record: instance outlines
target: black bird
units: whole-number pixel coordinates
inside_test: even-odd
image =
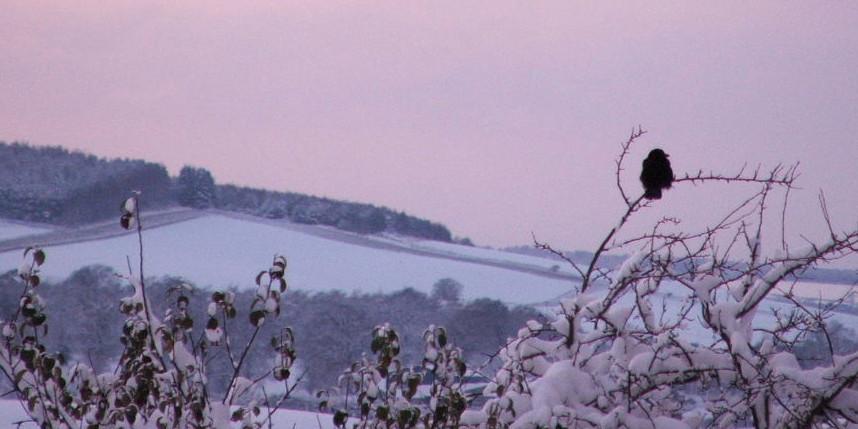
[[[668,156],[662,149],[653,149],[648,156],[643,162],[642,174],[639,176],[645,190],[644,197],[648,199],[660,199],[662,196],[662,190],[671,188],[674,177]]]

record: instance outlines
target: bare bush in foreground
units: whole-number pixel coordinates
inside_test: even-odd
[[[637,129],[624,144],[616,166],[617,184],[626,209],[617,226],[610,230],[587,267],[572,264],[583,279],[573,298],[565,299],[557,318],[546,324],[531,322],[499,353],[504,363],[484,393],[492,398],[479,410],[468,410],[462,418],[463,426],[486,428],[653,428],[750,427],[761,428],[858,427],[858,353],[836,356],[813,369],[800,366],[791,348],[808,335],[821,335],[829,345],[828,320],[838,301],[821,306],[809,305],[788,291],[805,270],[858,251],[858,230],[837,232],[829,224],[829,236],[801,249],[763,251],[763,232],[768,212],[786,207],[769,208],[773,193],[789,193],[797,176],[795,168],[782,166],[729,176],[700,173],[676,178],[674,186],[720,182],[756,185],[744,201],[731,208],[716,224],[691,232],[676,218],[663,218],[649,232],[630,238],[617,238],[632,216],[656,204],[638,197],[634,200],[620,177],[630,146],[645,133]],[[608,272],[598,268],[599,258],[607,251],[626,251],[634,254],[621,266]],[[774,294],[777,287],[788,292],[771,309],[761,304]],[[543,242],[535,245],[564,256]]]
[[[118,308],[125,316],[121,340],[125,347],[115,371],[98,374],[87,362],[68,363],[61,354],[47,350],[42,341],[48,329],[46,307],[37,292],[40,284],[39,269],[45,261],[45,252],[35,248],[26,249],[24,262],[19,270],[22,292],[17,310],[13,316],[2,324],[2,345],[0,349],[0,370],[23,402],[30,418],[42,428],[221,428],[226,427],[259,428],[271,423],[271,414],[295,386],[289,384],[290,370],[295,360],[294,339],[291,329],[285,327],[279,335],[271,339],[271,367],[264,377],[253,379],[246,378],[245,359],[263,324],[280,314],[281,294],[287,289],[284,278],[286,259],[276,256],[270,268],[256,276],[257,294],[248,315],[252,336],[247,344],[237,349],[230,342],[229,329],[235,329],[233,319],[239,314],[234,306],[234,294],[215,292],[208,306],[208,320],[204,327],[196,324],[189,312],[190,299],[182,285],[172,291],[176,301],[161,319],[153,313],[143,274],[143,245],[137,198],[133,196],[123,204],[120,223],[124,228],[136,231],[140,248],[139,275],[124,278],[134,286],[134,294],[122,299]],[[227,353],[232,369],[231,379],[223,397],[214,398],[208,388],[207,364],[214,353]],[[262,382],[269,377],[281,382],[283,394],[268,395]]]

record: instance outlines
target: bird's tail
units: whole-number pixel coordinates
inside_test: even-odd
[[[662,190],[659,188],[650,188],[645,190],[645,192],[644,197],[648,199],[661,199],[662,195]]]

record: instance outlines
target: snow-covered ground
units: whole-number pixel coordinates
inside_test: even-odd
[[[48,232],[50,229],[43,227],[33,226],[28,224],[0,219],[0,240],[5,240]]]
[[[219,288],[252,286],[257,272],[267,268],[275,254],[284,254],[289,262],[287,277],[292,288],[308,291],[336,290],[372,292],[389,292],[411,287],[428,293],[439,278],[451,277],[463,284],[465,299],[488,297],[512,303],[523,304],[550,300],[568,291],[575,281],[550,270],[555,261],[493,250],[417,240],[362,236],[325,228],[290,225],[282,222],[256,221],[215,213],[144,231],[144,269],[147,276],[174,275],[184,277],[198,285]],[[103,264],[123,273],[137,269],[138,248],[135,235],[127,234],[102,239],[44,247],[48,258],[42,272],[47,278],[62,279],[84,265]],[[16,249],[0,253],[0,269],[18,268],[21,252]]]
[[[474,247],[428,240],[412,240],[410,246],[417,249],[438,254],[444,254],[466,259],[470,259],[488,262],[526,267],[530,267],[534,269],[552,271],[571,275],[575,271],[567,264],[550,258],[525,255],[488,248]]]
[[[795,294],[806,298],[815,299],[830,300],[839,299],[848,295],[847,303],[858,304],[857,296],[855,294],[858,290],[858,286],[838,284],[801,281],[796,283],[793,290]],[[778,288],[778,291],[782,293],[787,291],[789,285]]]
[[[21,402],[14,400],[0,400],[0,427],[5,428],[15,428],[19,427],[22,429],[36,429],[38,426],[32,423],[22,425],[18,426],[18,423],[27,420],[27,415]]]
[[[178,211],[155,214],[143,225],[158,225],[144,231],[145,274],[149,276],[174,275],[183,277],[200,286],[218,288],[251,287],[256,274],[267,267],[275,254],[284,254],[290,262],[287,277],[292,287],[303,291],[390,292],[409,287],[428,293],[435,282],[446,277],[454,278],[465,286],[465,299],[488,297],[514,304],[529,304],[553,301],[576,285],[570,266],[552,259],[496,250],[396,236],[363,236],[329,228],[294,224],[221,212]],[[44,243],[67,243],[45,246],[47,261],[42,272],[47,278],[62,279],[83,266],[95,264],[107,265],[122,273],[138,269],[138,247],[134,234],[123,234],[117,222],[50,235],[52,231],[43,226],[0,220],[0,271],[19,267],[22,247]],[[795,292],[802,297],[832,299],[850,291],[849,286],[803,282],[796,286]]]
[[[256,273],[268,267],[274,255],[283,253],[289,260],[287,277],[292,287],[307,291],[340,290],[370,292],[391,292],[408,286],[428,293],[437,280],[450,276],[465,285],[465,299],[488,297],[521,304],[551,301],[568,292],[575,284],[568,267],[554,260],[494,250],[394,236],[362,236],[328,228],[299,225],[216,212],[186,217],[181,213],[171,215],[174,220],[146,230],[144,236],[146,275],[180,275],[199,285],[220,288],[232,286],[251,287]],[[137,241],[134,234],[112,235],[93,227],[94,235],[73,238],[63,237],[60,245],[44,246],[48,258],[42,272],[49,278],[62,279],[85,265],[104,264],[124,273],[137,268]],[[0,271],[17,268],[21,257],[20,248],[10,248],[10,243],[22,243],[32,236],[34,243],[51,242],[48,229],[17,223],[0,222],[0,245],[6,244],[8,249],[0,254]],[[689,290],[678,284],[668,284],[656,293],[654,305],[657,316],[676,317],[689,294]],[[277,414],[276,428],[332,428],[331,416],[307,412],[285,411]],[[851,291],[849,286],[802,282],[796,284],[795,293],[807,298],[835,299]],[[785,310],[792,305],[773,296],[761,305],[754,321],[755,327],[769,328],[775,325],[772,309]],[[14,427],[27,416],[17,400],[0,400],[0,428]],[[710,335],[693,316],[684,329],[690,340],[705,344],[711,343]],[[839,310],[831,317],[848,327],[858,326],[858,315]],[[112,223],[104,225],[105,231],[120,227]],[[619,305],[631,305],[629,295]]]
[[[286,410],[279,410],[274,416],[274,427],[287,429],[296,428],[335,429],[331,415],[304,411]],[[18,425],[19,422],[28,420],[27,415],[21,403],[15,400],[0,400],[0,428],[36,429],[38,426],[31,422],[26,424]]]
[[[691,295],[687,288],[676,282],[665,282],[652,297],[652,310],[659,320],[675,320],[678,316]],[[754,318],[753,324],[754,328],[770,330],[776,326],[777,320],[774,315],[776,311],[783,315],[796,306],[774,293],[760,304]],[[700,343],[711,343],[714,338],[712,332],[701,324],[700,307],[696,306],[690,311],[691,321],[683,328],[683,335],[686,335],[688,340]],[[846,300],[846,305],[835,310],[830,314],[829,322],[837,321],[844,326],[851,327],[858,326],[858,315],[855,304],[852,300]],[[630,292],[618,301],[617,307],[631,307],[634,303],[635,295]],[[848,291],[848,287],[840,285],[829,285],[837,287],[827,293],[830,299],[840,298],[843,292]],[[549,313],[559,313],[560,309],[557,305],[541,307],[542,311]],[[813,310],[820,302],[814,301],[812,294],[805,303]],[[809,290],[815,292],[819,289],[824,289],[823,285],[813,283],[809,287],[818,288]],[[630,322],[640,327],[640,321]],[[826,302],[824,297],[822,303]]]

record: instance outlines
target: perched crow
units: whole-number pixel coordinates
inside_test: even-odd
[[[653,149],[648,156],[643,162],[642,174],[639,176],[645,190],[644,197],[648,199],[660,199],[662,196],[662,190],[671,188],[674,177],[668,156],[662,149]]]

